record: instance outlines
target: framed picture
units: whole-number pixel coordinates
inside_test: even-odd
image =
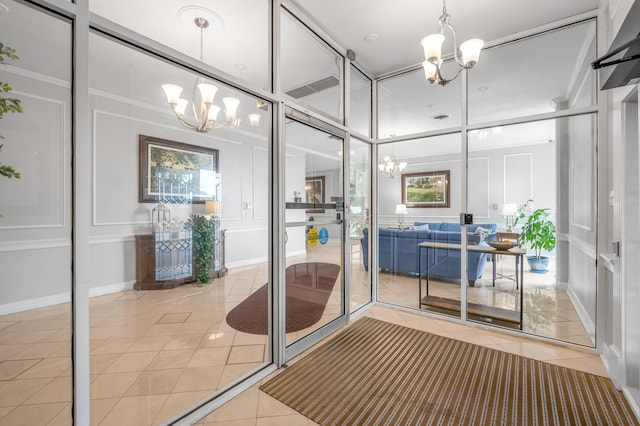
[[[435,171],[415,173],[402,174],[402,203],[407,205],[407,207],[420,208],[450,208],[450,170],[444,171]]]
[[[321,204],[325,202],[325,176],[310,177],[306,177],[305,191],[306,195],[306,203]],[[323,209],[310,209],[305,211],[308,213],[323,213],[326,211]]]
[[[160,202],[174,204],[182,204],[203,203],[207,200],[220,199],[220,174],[218,168],[219,155],[218,150],[171,141],[150,136],[139,135],[139,203]]]

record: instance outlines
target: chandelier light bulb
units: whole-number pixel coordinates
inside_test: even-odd
[[[425,60],[422,65],[425,71],[425,78],[432,83],[436,83],[443,86],[457,77],[463,69],[470,69],[477,63],[481,50],[485,43],[480,39],[471,39],[465,42],[458,48],[455,30],[451,23],[451,18],[446,9],[446,0],[443,0],[443,5],[442,14],[439,19],[440,32],[435,34],[428,35],[422,39],[421,43],[424,50]],[[446,28],[450,31],[453,37],[453,51],[455,62],[461,67],[456,74],[450,79],[443,77],[441,68],[442,62],[441,50],[445,39],[444,33]],[[462,57],[459,57],[458,49]]]
[[[256,127],[259,125],[260,119],[260,115],[256,113],[253,113],[248,115],[249,122],[251,127]]]
[[[215,105],[211,105],[209,109],[208,114],[207,120],[215,122],[219,113],[220,109],[220,107]]]
[[[236,98],[230,97],[223,98],[223,102],[225,106],[225,114],[227,120],[232,121],[236,119],[236,115],[238,106],[240,102],[240,100]]]
[[[202,97],[202,102],[205,104],[213,104],[213,100],[218,89],[217,87],[211,84],[206,83],[202,83],[197,85]]]
[[[177,85],[171,84],[162,84],[162,88],[164,91],[167,98],[167,102],[172,105],[178,104],[183,88]]]
[[[183,98],[179,99],[178,99],[176,105],[175,103],[174,109],[175,113],[180,117],[183,117],[187,106],[188,104],[188,100]]]

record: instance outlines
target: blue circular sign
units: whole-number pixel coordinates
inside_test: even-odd
[[[318,239],[321,245],[322,244],[323,245],[327,243],[329,235],[328,231],[326,228],[322,228],[319,232]]]

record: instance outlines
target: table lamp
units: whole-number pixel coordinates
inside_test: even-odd
[[[401,229],[403,226],[403,216],[408,214],[407,208],[405,204],[398,204],[396,207],[395,212],[398,216],[399,223],[398,224]]]
[[[506,222],[507,232],[512,232],[513,223],[514,217],[517,211],[517,205],[514,203],[507,203],[503,205],[501,214],[505,218]]]

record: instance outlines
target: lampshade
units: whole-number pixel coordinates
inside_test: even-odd
[[[423,67],[425,72],[425,78],[428,80],[434,80],[436,77],[437,70],[436,66],[432,63],[428,61],[424,61],[422,64]]]
[[[501,214],[506,217],[509,216],[513,216],[516,214],[517,210],[517,205],[514,203],[507,203],[503,205],[503,206]]]
[[[249,122],[250,122],[250,126],[254,127],[259,125],[260,119],[260,115],[255,113],[251,113],[253,114],[248,114]]]
[[[445,38],[444,35],[437,33],[426,36],[422,39],[421,43],[424,49],[425,59],[430,60],[434,58],[440,59],[441,55],[441,49]]]
[[[395,213],[395,214],[400,215],[404,215],[408,214],[407,208],[405,204],[399,204],[396,206]]]
[[[216,93],[218,89],[217,87],[211,84],[206,83],[202,83],[197,85],[198,89],[199,89],[202,96],[202,102],[206,104],[212,104]]]
[[[221,209],[221,202],[216,200],[206,200],[205,203],[205,214],[212,215],[216,215],[220,213]]]
[[[237,109],[240,102],[240,100],[236,98],[230,97],[226,97],[222,99],[225,106],[225,111],[226,119],[231,121],[235,120],[236,116]]]
[[[178,104],[183,88],[177,85],[171,84],[162,84],[162,88],[164,91],[167,98],[168,103],[173,105]]]
[[[467,66],[474,65],[478,61],[481,49],[484,45],[484,41],[480,39],[471,39],[466,41],[460,45],[460,50],[462,54],[462,60],[464,65]]]

